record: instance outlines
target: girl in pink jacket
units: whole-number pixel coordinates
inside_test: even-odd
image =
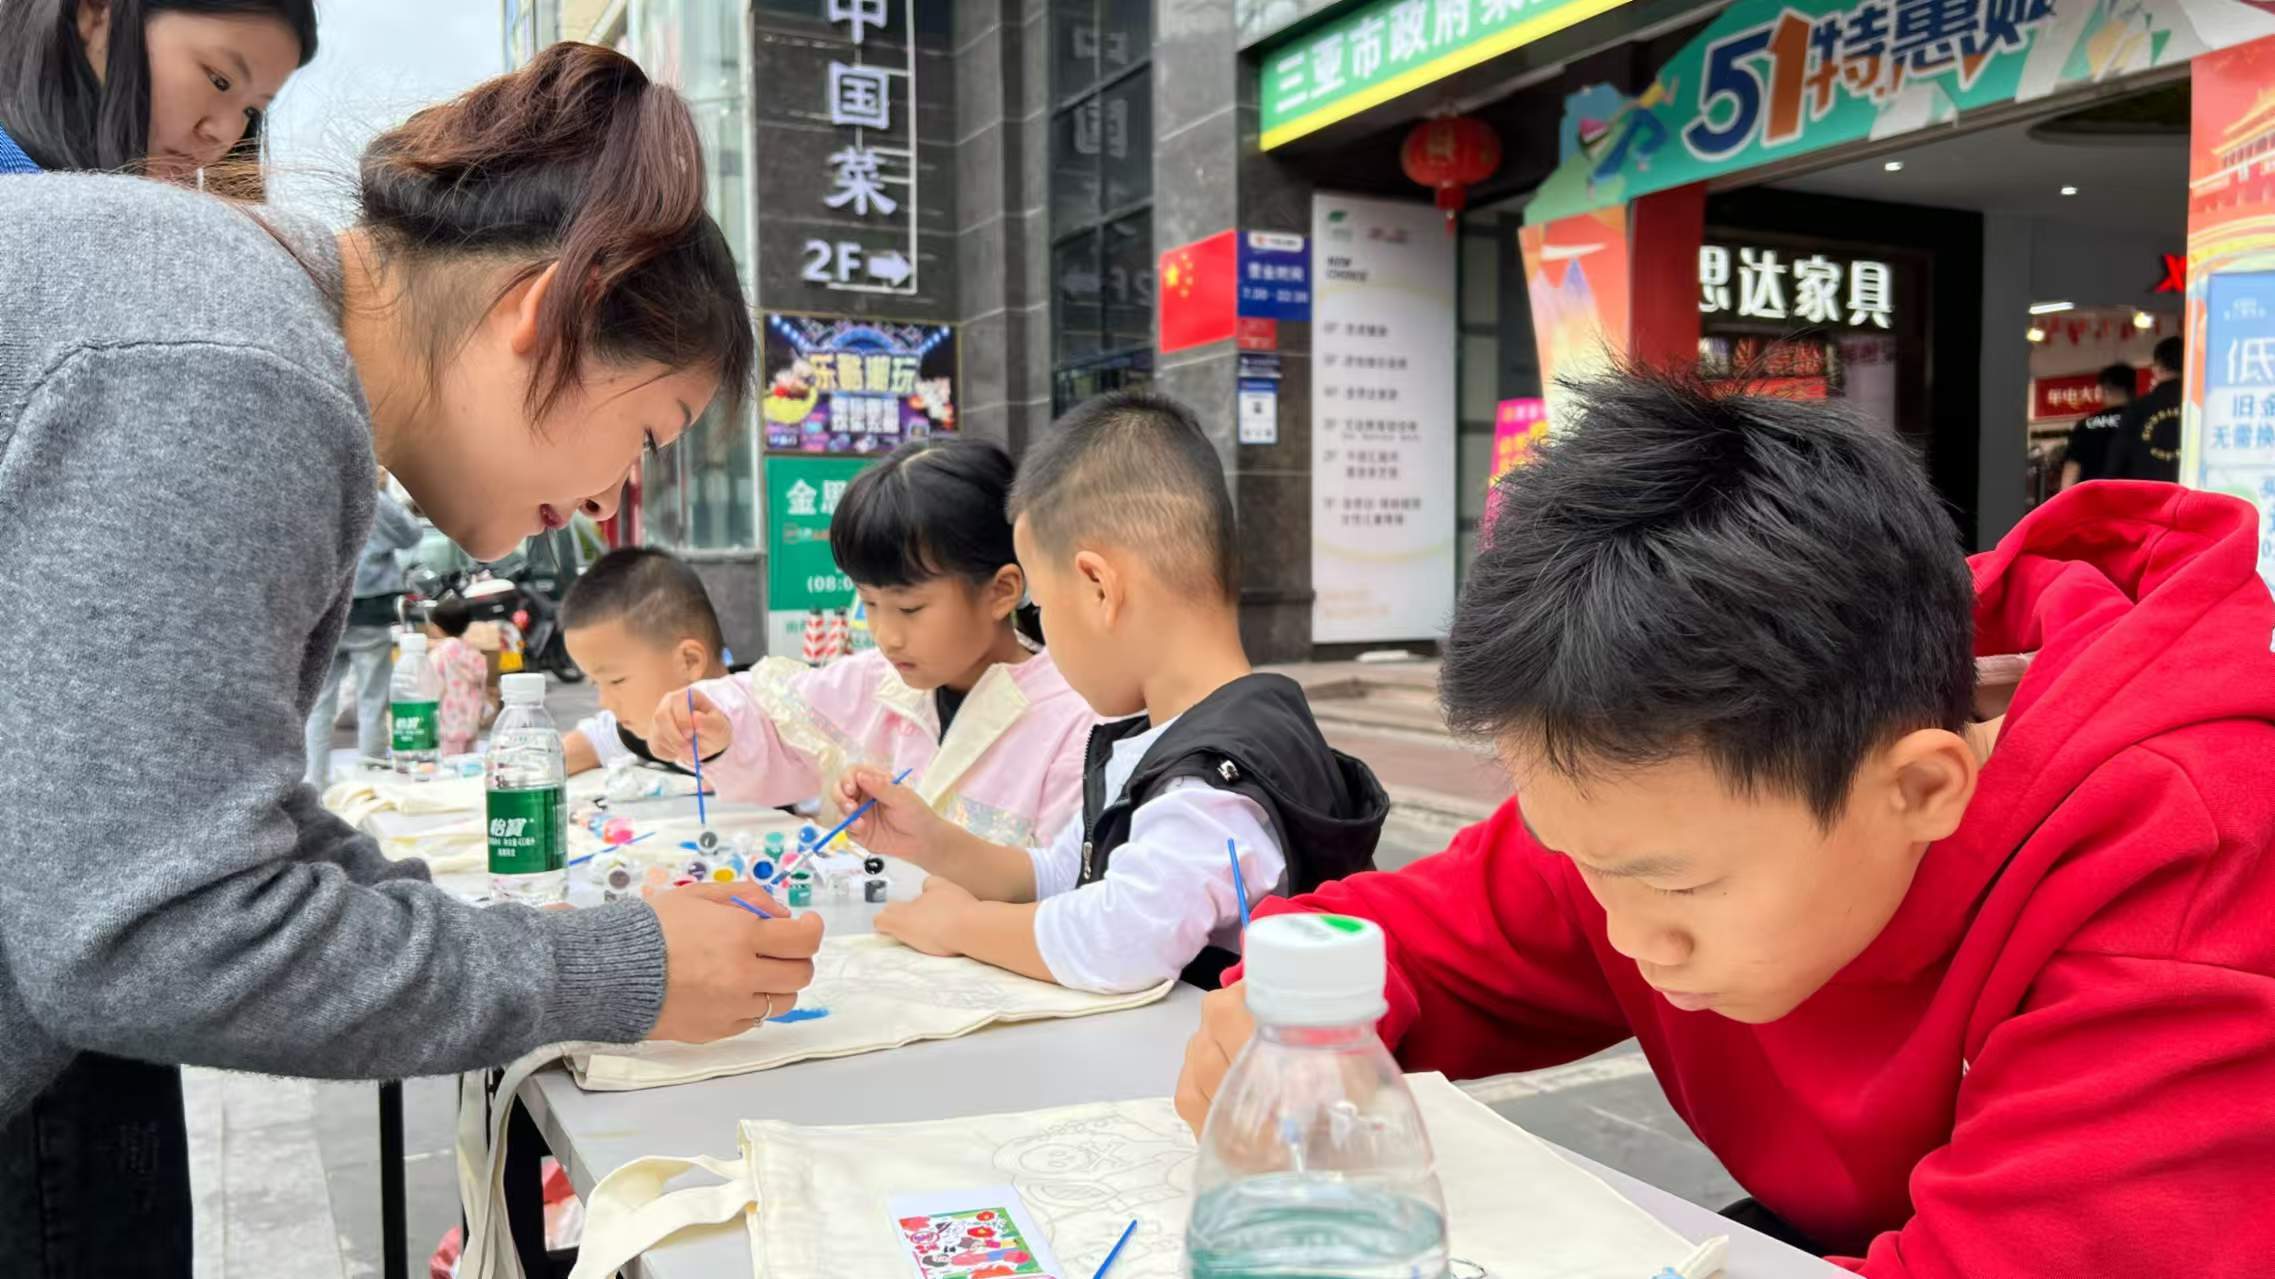
[[[1041,843],[1079,809],[1087,735],[1098,719],[1043,652],[1004,512],[1015,468],[1008,454],[992,443],[959,437],[934,437],[907,443],[851,482],[836,505],[829,530],[833,558],[857,589],[877,647],[818,667],[772,657],[744,675],[696,683],[691,716],[704,754],[704,776],[722,798],[779,807],[831,791],[844,770],[862,764],[900,774],[942,815],[985,839],[1018,847]],[[649,747],[660,758],[687,761],[691,710],[686,692],[666,695],[654,718]]]

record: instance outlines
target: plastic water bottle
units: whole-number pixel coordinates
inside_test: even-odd
[[[1258,1030],[1231,1067],[1204,1123],[1186,1246],[1190,1279],[1444,1279],[1448,1265],[1443,1203],[1430,1144],[1405,1079],[1373,1028],[1384,1011],[1385,951],[1381,931],[1369,922],[1326,915],[1286,915],[1255,921],[1245,935],[1245,996]]]
[[[564,901],[567,887],[566,842],[568,828],[565,757],[559,733],[544,705],[546,676],[532,673],[502,676],[500,683],[504,706],[494,726],[485,762],[488,863],[495,899],[539,906]]]
[[[427,635],[413,631],[397,636],[398,658],[393,671],[390,694],[390,759],[395,772],[406,774],[431,775],[440,767],[439,706],[442,684],[429,659]]]

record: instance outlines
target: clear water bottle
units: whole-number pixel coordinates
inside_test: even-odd
[[[439,720],[440,678],[429,659],[427,635],[413,631],[397,636],[398,655],[390,685],[390,759],[395,772],[427,776],[436,772],[440,761]]]
[[[502,676],[500,683],[504,706],[493,727],[485,762],[488,865],[495,899],[543,906],[565,900],[567,887],[566,844],[568,826],[565,757],[560,735],[544,704],[546,676],[530,673]]]
[[[1372,923],[1337,916],[1285,915],[1256,921],[1245,934],[1245,997],[1258,1029],[1224,1079],[1204,1125],[1186,1246],[1190,1279],[1443,1279],[1448,1271],[1443,1201],[1426,1132],[1403,1076],[1373,1028],[1386,1007],[1382,994],[1386,973],[1384,937]]]

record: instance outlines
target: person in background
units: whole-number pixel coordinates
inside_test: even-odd
[[[263,113],[292,73],[316,56],[317,34],[313,0],[6,0],[0,3],[0,174],[60,170],[130,172],[191,185],[209,168],[208,187],[255,200],[262,195],[259,166]]]
[[[654,709],[649,743],[660,756],[685,762],[693,724],[705,754],[705,778],[723,798],[780,806],[829,792],[852,764],[871,764],[910,774],[911,783],[950,823],[993,841],[1022,846],[1048,838],[1080,807],[1084,745],[1097,719],[1041,646],[1005,510],[1017,468],[1008,453],[994,443],[955,436],[935,436],[905,443],[849,483],[828,528],[832,559],[852,583],[869,618],[877,646],[818,666],[772,657],[746,678],[714,679],[666,695]]]
[[[343,682],[353,689],[359,755],[365,759],[386,759],[389,748],[388,709],[394,662],[394,634],[403,592],[403,574],[396,553],[418,546],[424,531],[420,520],[387,492],[383,478],[376,494],[373,526],[357,561],[353,597],[346,626],[305,727],[306,781],[321,791],[329,782],[333,735]]]
[[[2105,478],[2174,482],[2178,480],[2181,443],[2181,374],[2186,350],[2182,338],[2175,336],[2161,340],[2154,349],[2152,361],[2153,386],[2149,393],[2125,407],[2113,431],[2103,472]]]
[[[13,1278],[188,1276],[193,1232],[178,1065],[345,1079],[388,1079],[492,1067],[559,1040],[709,1040],[740,1033],[791,1006],[810,979],[822,921],[790,918],[753,885],[701,884],[576,911],[474,905],[434,885],[423,862],[390,860],[306,787],[304,727],[345,625],[382,466],[443,534],[485,561],[582,510],[606,517],[644,454],[671,447],[715,399],[731,414],[756,360],[752,317],[727,240],[707,213],[703,139],[684,100],[617,51],[560,41],[528,63],[381,133],[361,155],[356,219],[345,229],[140,177],[70,174],[0,180],[0,777],[0,1124],[0,1269]],[[59,775],[95,750],[99,776]]]
[[[2073,425],[2066,443],[2060,488],[2066,489],[2085,481],[2104,478],[2108,449],[2125,407],[2132,402],[2137,385],[2137,371],[2129,364],[2113,363],[2101,370],[2098,380],[2103,400],[2102,409],[2081,419]]]
[[[488,662],[483,654],[464,638],[472,622],[471,609],[463,598],[453,594],[435,603],[428,616],[428,634],[434,641],[428,656],[443,689],[438,711],[440,747],[445,758],[470,753],[483,724],[487,703]]]
[[[667,762],[649,750],[650,717],[664,694],[699,681],[728,676],[722,629],[700,578],[691,566],[664,550],[627,546],[601,556],[578,578],[561,605],[562,640],[597,692],[601,708],[564,734],[567,769],[571,775],[628,761]],[[707,758],[725,745],[705,743]]]

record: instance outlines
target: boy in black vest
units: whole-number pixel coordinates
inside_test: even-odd
[[[1252,671],[1239,638],[1235,518],[1218,455],[1187,408],[1158,394],[1119,391],[1077,406],[1029,451],[1010,499],[1016,546],[1061,673],[1108,721],[1093,731],[1086,762],[1083,812],[1044,849],[996,846],[949,824],[877,769],[851,769],[838,797],[846,811],[874,796],[878,805],[851,833],[864,846],[914,862],[931,874],[922,897],[883,910],[875,927],[926,953],[965,955],[1031,976],[1101,993],[1142,990],[1177,974],[1212,989],[1236,945],[1240,913],[1228,843],[1237,848],[1246,893],[1299,892],[1369,867],[1388,801],[1366,766],[1328,747],[1294,681]]]

